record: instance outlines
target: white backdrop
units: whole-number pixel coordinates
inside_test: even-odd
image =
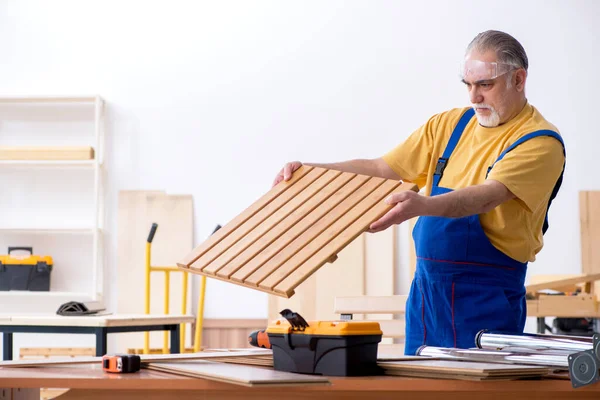
[[[217,223],[227,222],[268,189],[277,170],[288,160],[324,162],[380,156],[397,144],[434,113],[468,104],[467,94],[458,79],[458,65],[468,42],[478,33],[489,28],[507,31],[521,41],[529,55],[528,99],[563,132],[568,156],[564,185],[550,212],[551,229],[546,236],[546,246],[530,269],[530,273],[568,273],[581,271],[577,191],[600,188],[600,177],[595,168],[600,141],[594,115],[599,106],[598,49],[600,2],[590,1],[397,1],[70,1],[0,0],[0,95],[59,95],[100,94],[107,102],[107,265],[105,283],[115,276],[118,190],[155,189],[194,195],[196,244],[203,240]],[[209,279],[205,317],[266,318],[265,294]],[[115,301],[107,285],[108,306]],[[407,227],[401,227],[401,241],[407,238]],[[398,284],[402,291],[409,285],[403,280]]]

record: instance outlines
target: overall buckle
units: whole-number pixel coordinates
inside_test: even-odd
[[[448,159],[442,157],[438,159],[434,175],[439,175],[441,176],[446,167]]]

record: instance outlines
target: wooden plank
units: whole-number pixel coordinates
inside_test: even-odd
[[[203,319],[203,328],[208,329],[236,328],[259,328],[263,329],[266,328],[268,324],[268,320],[263,318],[257,319],[233,319],[213,318]],[[228,348],[231,346],[227,346]]]
[[[226,259],[224,254],[203,270],[208,273],[218,273],[220,277],[228,278],[236,271],[250,262],[264,255],[267,247],[271,250],[276,248],[273,242],[295,226],[300,221],[343,185],[346,179],[339,181],[335,179],[341,175],[340,171],[329,170],[310,185],[301,193],[292,199],[248,235],[248,242],[255,241],[234,258]],[[230,248],[229,252],[244,241],[240,241]]]
[[[259,286],[266,290],[271,290],[311,256],[328,243],[323,239],[332,238],[344,230],[355,215],[357,211],[351,214],[344,214],[356,206],[362,210],[370,206],[374,201],[362,203],[385,182],[381,178],[372,178],[365,181],[363,185],[347,197],[327,214],[315,223],[274,258],[267,267],[253,274],[248,280],[254,282],[259,282]],[[328,254],[324,260],[332,255]]]
[[[192,360],[218,359],[240,357],[253,357],[258,356],[262,357],[272,355],[271,350],[254,348],[255,349],[244,349],[244,351],[221,352],[223,351],[175,354],[140,355],[142,363],[179,361]],[[36,360],[22,360],[0,361],[0,367],[23,367],[46,366],[66,365],[89,364],[100,364],[103,357],[66,357],[60,358]]]
[[[596,245],[600,242],[600,191],[580,191],[579,195],[581,242],[581,248],[582,270],[583,274],[591,274],[600,273],[600,246]],[[600,294],[600,282],[596,282],[594,292]]]
[[[596,317],[596,318],[600,317],[600,313],[598,309],[598,305],[593,295],[582,294],[572,296],[552,295],[540,295],[538,299],[537,310],[537,316],[572,317]]]
[[[380,328],[383,333],[383,337],[388,338],[405,338],[405,320],[397,320],[391,319],[393,320],[375,320],[380,324]]]
[[[306,276],[311,274],[324,264],[324,260],[336,253],[347,244],[367,229],[371,223],[385,214],[392,207],[382,201],[389,193],[398,188],[399,184],[393,181],[385,181],[373,194],[347,213],[328,229],[323,236],[325,240],[335,235],[334,239],[327,242],[305,262],[300,267],[295,270],[274,288],[275,292],[284,293],[288,294],[293,293],[294,288],[303,282]],[[404,185],[406,190],[415,185]]]
[[[152,265],[173,266],[182,254],[188,254],[193,248],[194,221],[193,212],[193,200],[191,195],[173,195],[160,191],[120,191],[118,195],[117,238],[117,256],[116,275],[111,284],[116,287],[115,300],[115,314],[143,314],[145,310],[145,256],[147,239],[152,223],[158,223],[158,228],[152,244],[151,255]],[[151,274],[151,291],[150,314],[164,314],[164,290],[165,274],[156,272]],[[133,332],[126,335],[113,335],[110,346],[114,351],[125,352],[129,348],[138,348],[143,346],[144,332]],[[170,273],[171,296],[170,301],[170,314],[181,314],[182,301],[183,273]],[[163,332],[150,332],[150,347],[163,347]],[[188,279],[187,314],[192,312],[191,279]],[[186,347],[191,346],[191,325],[186,328]]]
[[[339,316],[334,313],[334,305],[336,296],[349,296],[364,293],[365,279],[365,266],[364,262],[365,248],[364,233],[351,242],[338,253],[339,258],[335,263],[319,269],[315,272],[316,280],[315,300],[317,305],[316,310],[315,320],[338,320]]]
[[[554,274],[550,275],[532,275],[529,281],[529,285],[536,285],[545,283],[552,282],[563,279],[568,279],[577,277],[582,276],[579,274]],[[554,286],[554,290],[562,292],[574,292],[578,290],[578,285],[573,284],[573,285],[558,286]]]
[[[394,294],[394,284],[396,279],[397,253],[397,226],[393,225],[386,230],[372,234],[365,234],[365,294],[368,296],[390,296]]]
[[[293,297],[285,298],[271,295],[269,301],[269,319],[272,321],[282,317],[278,314],[285,309],[289,309],[302,315],[305,320],[310,321],[318,320],[321,311],[320,306],[317,302],[317,283],[318,278],[317,274],[314,274],[306,279],[303,285],[297,288]]]
[[[3,322],[2,325],[31,326],[65,326],[98,327],[115,327],[138,326],[157,324],[155,325],[172,324],[191,323],[195,321],[195,317],[191,315],[185,315],[175,314],[169,315],[121,314],[119,315],[83,316],[36,315],[30,315],[12,316],[10,322]]]
[[[285,194],[274,199],[267,204],[255,214],[250,217],[245,223],[217,244],[208,252],[200,257],[190,265],[190,269],[194,270],[198,270],[210,275],[215,275],[211,268],[205,268],[224,253],[224,257],[231,257],[236,255],[261,236],[252,235],[252,230],[257,229],[264,233],[266,224],[271,227],[287,214],[283,215],[276,213],[280,208],[285,207],[288,213],[292,211],[296,207],[286,207],[287,201],[300,194],[316,180],[327,171],[323,169],[314,168],[284,192]],[[296,201],[296,206],[299,205]]]
[[[232,279],[255,285],[261,284],[262,289],[270,290],[287,275],[286,266],[297,264],[300,257],[319,235],[334,223],[337,215],[363,199],[383,181],[375,181],[363,176],[358,176],[345,186],[341,188],[336,196],[331,198],[321,207],[310,214],[306,218],[298,228],[302,233],[290,241],[288,236],[282,240],[288,244],[280,250],[278,245],[276,253],[263,268],[247,277],[245,276],[250,269],[254,267],[254,264],[234,275]],[[296,231],[292,231],[290,236],[295,235]]]
[[[522,373],[528,375],[535,374],[544,375],[550,372],[550,368],[537,366],[490,363],[447,360],[411,360],[406,361],[379,362],[378,365],[386,370],[397,372],[405,371],[416,372],[420,371],[434,374],[446,373],[477,376],[517,376]]]
[[[231,221],[213,234],[184,258],[176,264],[183,267],[188,266],[214,247],[218,243],[234,231],[281,194],[313,169],[312,167],[303,166],[295,172],[290,180],[281,184],[277,185],[237,216]]]
[[[0,160],[90,160],[94,159],[94,148],[87,146],[7,146],[0,146]]]
[[[600,273],[594,273],[596,274],[584,275],[580,275],[576,277],[572,278],[565,278],[543,283],[535,284],[526,286],[527,293],[534,293],[540,290],[551,289],[559,288],[565,286],[573,285],[600,280]]]
[[[365,296],[343,297],[337,297],[334,308],[337,314],[353,314],[357,313],[380,314],[400,314],[405,313],[405,307],[408,295],[395,295],[393,296]]]
[[[260,386],[269,386],[274,385],[278,386],[293,385],[329,385],[330,383],[326,377],[315,375],[297,374],[267,369],[257,368],[239,365],[222,364],[206,361],[197,361],[189,362],[170,363],[155,363],[149,364],[147,368],[152,370],[173,373],[191,377],[200,378],[251,387]]]

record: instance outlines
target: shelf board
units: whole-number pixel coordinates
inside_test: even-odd
[[[30,298],[47,297],[75,297],[80,298],[91,297],[90,293],[80,292],[54,291],[0,291],[0,297],[13,297],[18,296]]]
[[[97,98],[101,101],[103,100],[98,96],[14,96],[10,97],[0,97],[0,103],[94,103]]]
[[[93,167],[95,164],[95,160],[0,160],[0,165],[15,166],[30,166],[35,167],[35,166],[68,167]]]
[[[55,228],[42,227],[34,228],[12,228],[0,227],[0,233],[28,234],[91,234],[95,233],[93,228],[79,228],[75,227]],[[101,233],[101,229],[98,229],[99,233]]]

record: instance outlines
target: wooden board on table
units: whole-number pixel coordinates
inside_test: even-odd
[[[463,361],[445,360],[410,360],[404,361],[378,362],[378,365],[384,369],[386,374],[399,375],[406,373],[416,376],[416,373],[423,377],[438,377],[443,374],[454,376],[465,376],[487,378],[495,377],[512,378],[538,376],[542,376],[548,374],[551,370],[551,368],[526,365],[517,365]]]
[[[269,349],[253,349],[251,350],[246,349],[238,351],[221,351],[175,354],[140,355],[142,363],[157,362],[168,362],[211,359],[222,361],[235,358],[242,359],[254,358],[255,359],[266,360],[270,357],[272,360],[272,351]],[[57,358],[51,359],[27,360],[22,360],[0,361],[0,367],[23,367],[46,366],[86,364],[100,364],[102,357],[80,357],[76,358],[72,357]]]
[[[59,160],[63,161],[74,160],[90,160],[94,159],[94,148],[87,146],[7,146],[0,146],[0,160]]]
[[[600,243],[600,191],[579,191],[579,204],[581,239],[581,251],[582,273],[587,274],[593,274],[600,273],[600,246],[597,245]],[[596,282],[594,286],[594,291],[598,297],[600,290],[600,282]]]
[[[217,363],[206,361],[185,361],[176,363],[152,363],[147,365],[146,368],[157,371],[171,373],[190,377],[207,379],[222,382],[250,387],[254,387],[300,385],[329,385],[330,381],[325,377],[313,375],[298,374],[248,366]]]
[[[386,213],[392,207],[382,202],[392,191],[416,190],[416,186],[395,181],[315,167],[304,166],[295,172],[289,181],[282,181],[185,257],[177,264],[181,269],[233,283],[283,297],[290,297],[295,293],[295,289],[367,229],[371,223]]]
[[[170,195],[160,191],[120,191],[118,199],[117,270],[116,286],[117,290],[116,311],[123,314],[144,313],[145,295],[145,255],[147,239],[152,223],[157,223],[158,227],[152,245],[151,261],[153,266],[175,266],[176,262],[193,248],[193,203],[191,195]],[[151,291],[150,314],[164,314],[164,273],[153,272],[151,276]],[[170,314],[180,314],[182,303],[182,273],[170,273]],[[138,348],[143,346],[143,332],[117,336],[109,339],[118,342],[109,346],[123,352],[128,348]],[[163,332],[150,332],[150,347],[159,348],[163,346]],[[191,279],[188,279],[187,313],[191,313]],[[186,326],[186,348],[191,346],[191,328]]]

